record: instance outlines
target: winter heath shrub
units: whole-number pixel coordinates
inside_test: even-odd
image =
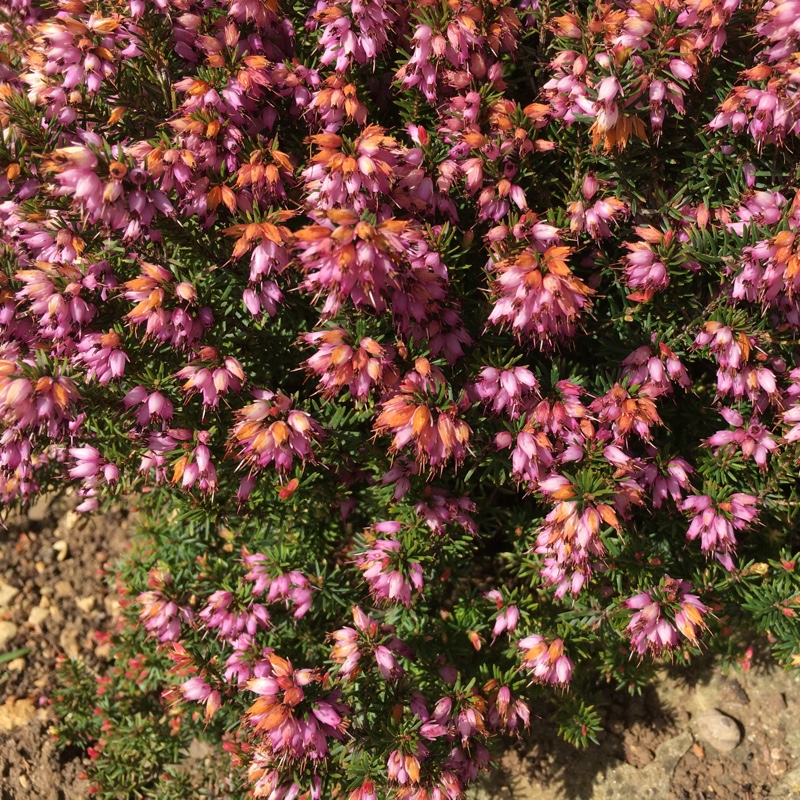
[[[636,689],[665,660],[684,662],[707,648],[740,659],[754,631],[763,632],[782,663],[799,665],[798,466],[800,431],[800,29],[799,0],[620,0],[614,3],[525,0],[1,0],[0,5],[0,495],[7,506],[72,482],[87,513],[125,496],[138,506],[143,542],[120,571],[127,624],[118,637],[116,667],[95,682],[73,664],[62,700],[62,737],[91,744],[96,792],[103,797],[184,797],[201,790],[174,766],[192,737],[213,743],[221,765],[203,790],[219,797],[457,800],[488,765],[496,745],[549,717],[573,743],[594,737],[599,719],[591,704],[599,681]]]

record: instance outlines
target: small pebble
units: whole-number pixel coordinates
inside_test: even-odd
[[[8,584],[4,581],[0,580],[0,609],[7,608],[9,607],[14,599],[19,593],[20,590]]]
[[[69,551],[68,543],[63,539],[55,542],[52,547],[57,553],[57,561],[61,562],[66,559]]]
[[[38,606],[31,609],[28,618],[28,624],[35,627],[41,625],[50,615],[50,609],[40,606]]]
[[[697,736],[713,747],[718,751],[724,753],[734,750],[741,742],[742,734],[738,723],[731,717],[717,710],[711,710],[698,715],[695,721]]]
[[[0,651],[4,650],[10,642],[14,639],[18,632],[18,626],[12,622],[6,621],[0,621]]]
[[[12,672],[22,672],[26,666],[26,662],[24,658],[20,657],[15,659],[14,659],[7,664],[7,669]]]
[[[96,598],[92,595],[85,597],[76,599],[76,604],[80,610],[84,613],[89,613],[94,609],[96,602]]]
[[[75,593],[72,584],[68,581],[63,579],[56,582],[54,586],[55,594],[56,598],[68,598],[74,596]]]

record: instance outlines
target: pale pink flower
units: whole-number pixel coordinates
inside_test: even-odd
[[[641,593],[623,602],[626,608],[635,610],[626,630],[631,640],[632,649],[641,656],[647,653],[656,656],[668,653],[679,644],[679,631],[695,645],[699,632],[706,628],[701,616],[709,610],[693,593],[690,583],[664,576],[659,587]]]
[[[562,686],[566,686],[571,680],[573,669],[573,663],[564,652],[563,640],[555,639],[548,643],[542,635],[534,634],[523,639],[517,644],[522,653],[522,667],[530,672],[534,681],[545,684],[549,683]]]

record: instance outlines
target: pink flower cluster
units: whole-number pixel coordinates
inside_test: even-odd
[[[266,754],[271,761],[285,758],[296,760],[306,759],[317,760],[327,758],[329,739],[342,740],[344,731],[347,709],[332,697],[318,698],[314,696],[315,685],[321,682],[320,674],[310,669],[294,669],[291,663],[273,653],[266,656],[269,666],[268,675],[248,680],[247,689],[260,696],[248,709],[247,718],[254,731],[263,735],[258,750]]]
[[[740,492],[732,494],[728,500],[717,502],[707,495],[697,495],[687,498],[681,505],[682,510],[690,512],[692,520],[686,535],[689,540],[701,539],[701,550],[712,555],[730,572],[734,569],[732,556],[737,545],[735,531],[747,530],[757,517],[757,497]]]
[[[673,579],[666,574],[658,587],[638,594],[624,602],[624,606],[634,612],[625,631],[630,638],[632,650],[641,656],[648,653],[656,657],[669,653],[679,645],[679,632],[693,644],[697,643],[699,633],[706,627],[702,617],[709,610],[692,592],[689,582]]]
[[[401,544],[397,539],[379,539],[372,537],[370,541],[371,546],[365,551],[356,556],[355,561],[358,568],[363,571],[363,577],[368,582],[372,595],[379,600],[398,602],[407,606],[411,604],[412,589],[421,594],[424,586],[422,566],[414,561],[406,561]],[[381,522],[372,526],[375,534],[395,535],[402,530],[403,526],[401,522]]]
[[[528,670],[534,681],[564,686],[570,683],[574,665],[570,658],[565,654],[562,640],[557,638],[549,642],[542,636],[538,634],[533,634],[519,641],[518,646],[522,653],[522,665],[524,669]]]

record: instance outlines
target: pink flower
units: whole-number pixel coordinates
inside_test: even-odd
[[[148,582],[152,590],[139,594],[137,601],[142,607],[139,617],[147,631],[152,634],[162,642],[169,642],[178,641],[181,635],[182,623],[191,623],[195,614],[189,606],[181,606],[174,600],[167,597],[164,593],[171,583],[171,575],[157,570],[151,570],[148,576]]]
[[[538,382],[532,372],[526,368],[520,367],[499,370],[492,367],[484,367],[480,373],[480,380],[474,384],[473,390],[478,399],[491,407],[493,413],[499,414],[506,410],[509,418],[514,419],[518,418],[526,406],[526,399],[531,395],[538,396]]]
[[[748,458],[752,457],[761,470],[766,469],[768,455],[778,447],[777,443],[770,433],[759,422],[758,418],[754,416],[747,427],[744,427],[744,421],[740,414],[734,410],[725,408],[720,412],[729,424],[734,425],[734,430],[723,430],[711,436],[707,441],[711,446],[717,448],[735,445],[740,448],[744,457]]]
[[[124,375],[126,365],[129,361],[128,355],[120,348],[121,338],[114,330],[104,334],[87,334],[77,343],[77,352],[73,359],[75,363],[85,367],[87,372],[87,380],[96,379],[102,387]]]
[[[173,415],[173,405],[160,391],[149,393],[144,386],[137,386],[126,394],[122,402],[125,409],[138,408],[136,422],[140,427],[144,427],[154,420],[159,420],[163,423],[171,422]]]
[[[521,727],[528,728],[530,723],[530,710],[528,706],[523,700],[514,697],[507,686],[500,686],[490,706],[489,711],[486,717],[488,725],[495,730],[515,732]]]
[[[631,434],[635,434],[647,442],[652,438],[650,431],[652,427],[663,424],[654,401],[663,391],[651,383],[635,388],[631,386],[630,390],[617,383],[608,392],[591,403],[589,407],[601,423],[609,424],[613,433],[615,444],[626,443]]]
[[[700,537],[702,550],[713,555],[728,571],[732,571],[734,567],[732,556],[737,544],[734,530],[745,530],[757,517],[757,497],[742,493],[733,493],[728,501],[715,503],[708,495],[696,495],[688,498],[681,504],[681,509],[692,513],[693,518],[687,533],[689,541]]]
[[[555,596],[561,599],[568,591],[577,596],[593,571],[593,563],[606,552],[599,534],[601,526],[605,523],[615,529],[619,528],[619,522],[613,509],[606,504],[590,505],[583,507],[575,500],[561,500],[547,516],[537,538],[536,552],[545,556],[545,565],[541,573],[547,584],[556,586]],[[558,488],[552,487],[562,497],[573,496],[574,490],[568,480],[558,477]],[[555,479],[540,483],[539,490],[545,492],[549,490]]]
[[[532,673],[532,678],[537,682],[545,684],[549,683],[562,686],[566,686],[571,680],[573,668],[573,663],[564,652],[563,640],[555,639],[548,644],[544,637],[538,634],[534,634],[525,638],[517,644],[522,653],[522,667]]]
[[[519,621],[519,611],[516,605],[511,605],[499,613],[495,622],[492,633],[493,639],[505,631],[512,634],[516,628]]]
[[[394,348],[390,347],[384,348],[371,338],[366,337],[353,347],[347,332],[340,328],[334,328],[327,331],[321,331],[305,334],[303,340],[309,344],[318,346],[317,352],[304,363],[310,373],[320,377],[319,385],[326,397],[333,397],[345,387],[356,401],[365,402],[373,388],[384,389],[392,387],[397,382],[397,373],[393,364]]]
[[[315,670],[307,669],[294,669],[291,662],[270,652],[267,657],[269,675],[250,679],[246,687],[260,696],[248,709],[246,717],[256,734],[263,735],[275,759],[299,760],[303,759],[320,760],[329,756],[328,739],[333,738],[339,740],[343,738],[345,707],[331,698],[323,699],[315,698],[314,686],[322,680]]]
[[[518,338],[531,339],[540,346],[548,346],[556,340],[569,338],[576,333],[578,321],[583,310],[590,306],[590,298],[595,292],[575,276],[565,263],[570,248],[552,246],[541,254],[531,247],[518,254],[491,264],[491,268],[497,276],[491,287],[496,301],[488,322],[504,327],[508,325]]]
[[[380,644],[375,650],[374,656],[381,674],[386,680],[397,680],[403,675],[403,669],[397,661],[390,649]]]
[[[198,676],[188,680],[181,685],[181,691],[186,699],[202,703],[206,707],[205,716],[206,721],[210,720],[216,712],[221,706],[221,698],[219,690],[212,690],[211,686]]]
[[[639,242],[629,243],[625,242],[625,247],[630,251],[625,257],[626,264],[625,273],[628,284],[632,288],[645,290],[639,294],[649,299],[656,291],[661,291],[669,285],[670,279],[665,265],[659,261],[649,242]]]
[[[197,359],[176,373],[176,377],[185,381],[181,388],[188,398],[200,392],[204,407],[217,408],[220,398],[230,392],[237,392],[241,390],[245,377],[240,361],[230,356],[221,359],[214,347],[204,347],[199,350]]]
[[[312,589],[307,578],[300,571],[294,570],[284,574],[266,554],[244,554],[243,563],[250,568],[244,579],[253,583],[252,594],[256,596],[262,596],[266,591],[266,601],[270,603],[283,602],[294,607],[293,616],[298,619],[303,617],[310,609],[312,604]]]
[[[373,426],[377,434],[388,433],[393,435],[392,452],[398,452],[410,444],[415,452],[416,460],[421,464],[430,463],[431,468],[442,467],[451,457],[456,465],[463,462],[466,456],[471,429],[459,416],[459,406],[454,402],[448,401],[439,405],[439,401],[447,384],[440,370],[422,358],[416,360],[414,370],[409,372],[398,385],[395,393],[382,403],[382,409]]]
[[[281,472],[289,472],[295,459],[303,461],[313,460],[312,444],[320,439],[323,433],[321,426],[306,413],[292,408],[292,401],[284,395],[264,390],[255,390],[256,401],[236,412],[237,422],[232,429],[228,443],[229,453],[237,455],[242,463],[261,470],[272,463]]]
[[[399,541],[391,539],[373,539],[371,548],[356,556],[355,561],[370,586],[370,590],[377,599],[402,603],[406,606],[410,606],[412,587],[420,594],[424,586],[422,569],[419,563],[405,560]],[[400,523],[380,523],[374,526],[376,532],[393,533],[399,531]]]
[[[668,653],[679,644],[678,631],[693,643],[697,642],[698,632],[706,627],[702,620],[702,615],[708,611],[707,607],[693,594],[691,584],[664,576],[659,587],[639,594],[623,602],[626,608],[636,610],[627,627],[633,650],[641,656],[648,652],[654,656],[659,656],[664,652]]]
[[[202,619],[208,629],[217,631],[217,635],[230,643],[235,643],[242,633],[253,635],[259,630],[270,626],[270,619],[269,614],[265,607],[257,603],[252,603],[248,606],[239,603],[229,591],[218,590],[209,597],[207,604],[200,612],[198,616]]]

